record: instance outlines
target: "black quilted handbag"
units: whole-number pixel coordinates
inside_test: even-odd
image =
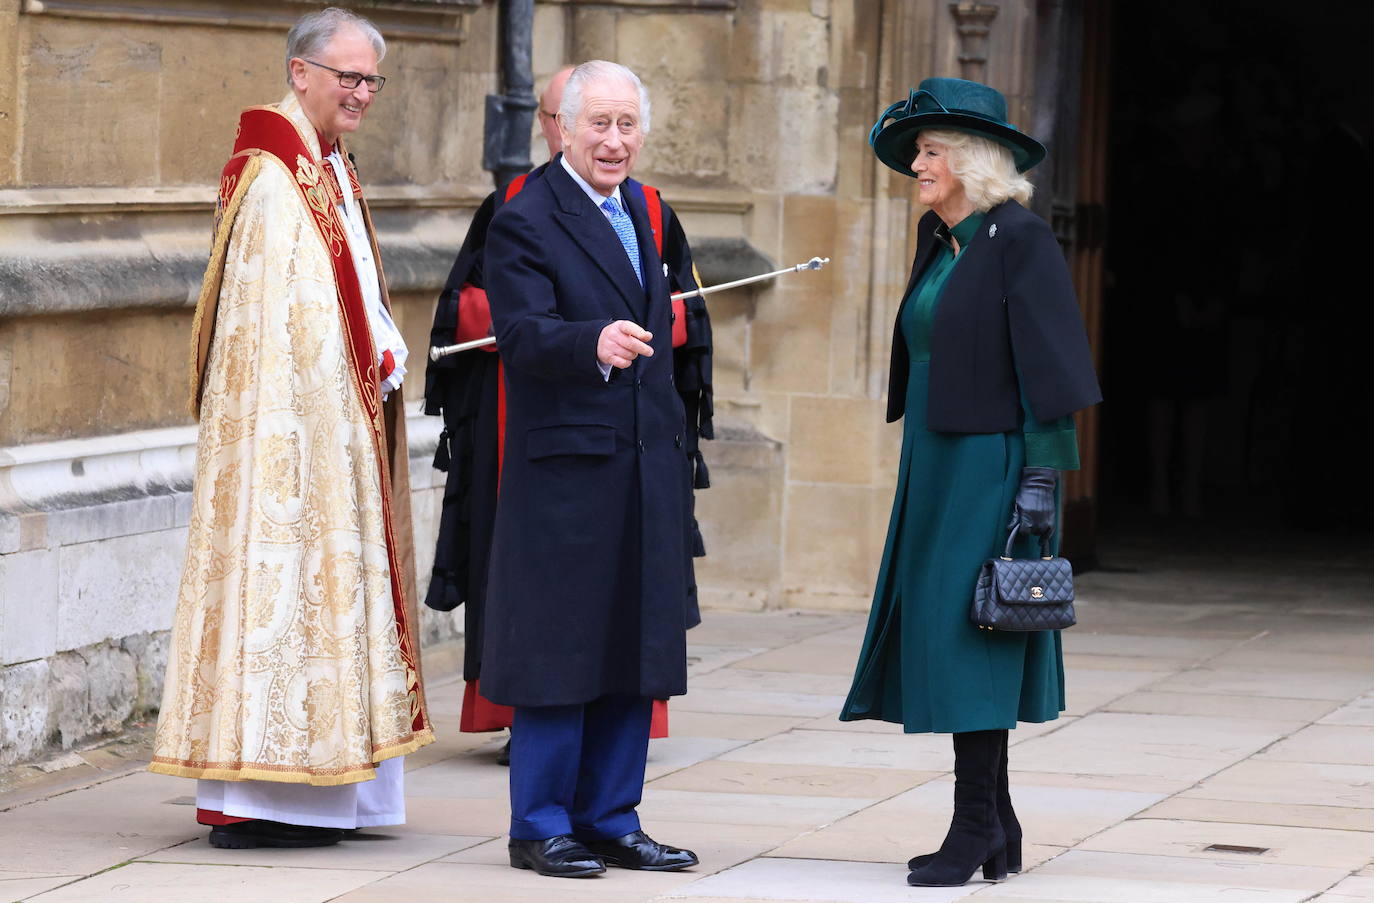
[[[1012,631],[1036,631],[1068,628],[1076,623],[1072,569],[1068,560],[1050,554],[1050,533],[1041,537],[1041,558],[1017,559],[1011,557],[1018,529],[1012,528],[1002,557],[988,559],[980,568],[971,609],[971,619],[980,629]]]

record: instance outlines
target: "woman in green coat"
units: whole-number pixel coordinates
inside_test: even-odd
[[[1019,527],[1022,557],[1032,557],[1037,536],[1054,532],[1059,471],[1079,467],[1072,413],[1101,400],[1091,356],[1063,254],[1047,224],[1024,208],[1033,189],[1023,173],[1044,158],[1044,147],[1006,122],[1005,99],[987,85],[935,77],[886,110],[869,138],[880,161],[919,182],[919,202],[930,208],[918,225],[917,253],[894,333],[888,420],[905,419],[897,490],[868,628],[841,720],[878,719],[902,724],[907,732],[953,733],[956,805],[950,829],[938,852],[911,859],[908,884],[963,885],[981,865],[985,878],[1000,878],[1020,868],[1020,835],[1007,784],[1007,732],[1018,723],[1055,720],[1064,707],[1062,656],[1058,631],[1019,633],[979,630],[968,617],[976,577],[983,560],[1001,553],[1010,527]]]

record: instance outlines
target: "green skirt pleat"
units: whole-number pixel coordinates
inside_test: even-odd
[[[1040,722],[1056,719],[1064,707],[1062,650],[1058,631],[1019,633],[979,630],[970,621],[969,610],[978,571],[984,559],[1000,554],[1026,454],[1021,431],[991,434],[936,433],[925,429],[929,362],[911,363],[898,484],[872,609],[853,684],[840,716],[841,720],[877,719],[902,724],[906,732],[952,732],[1014,728],[1017,721]],[[1039,553],[1036,539],[1019,539],[1017,555],[1029,558]]]

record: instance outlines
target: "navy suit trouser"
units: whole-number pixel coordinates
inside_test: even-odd
[[[637,696],[607,695],[581,705],[516,707],[511,737],[510,795],[512,812],[510,837],[529,841],[573,833],[582,839],[622,837],[641,828],[636,810],[642,796],[653,700]]]

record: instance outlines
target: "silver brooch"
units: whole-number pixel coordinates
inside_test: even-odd
[[[662,266],[663,274],[665,278],[669,276],[669,267],[665,262]]]
[[[989,239],[995,236],[997,229],[996,223],[990,225],[988,233]]]

